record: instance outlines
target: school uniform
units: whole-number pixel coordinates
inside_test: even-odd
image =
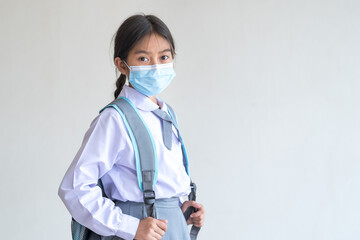
[[[67,171],[59,188],[59,195],[74,218],[82,225],[103,236],[115,236],[125,239],[133,239],[136,233],[140,219],[147,217],[144,213],[143,194],[138,185],[135,161],[135,154],[131,140],[123,119],[114,108],[105,108],[92,122],[84,137],[83,142],[71,165]],[[154,140],[158,161],[158,170],[157,181],[154,188],[157,199],[154,206],[157,212],[158,219],[168,219],[168,230],[162,239],[188,239],[186,223],[180,209],[184,197],[190,193],[190,179],[184,168],[181,144],[176,128],[173,126],[172,146],[170,151],[164,144],[162,129],[162,120],[151,111],[159,108],[167,113],[166,103],[157,97],[158,106],[147,97],[129,86],[125,85],[120,95],[129,99],[135,106],[149,128]],[[98,178],[101,178],[107,198],[102,197],[102,190],[97,186]]]

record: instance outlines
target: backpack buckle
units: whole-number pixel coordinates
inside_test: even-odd
[[[155,192],[152,190],[145,190],[143,193],[144,201],[146,204],[150,204],[154,203],[155,197]]]
[[[191,190],[190,194],[188,196],[189,200],[196,201],[196,192],[197,188],[195,183],[191,182],[190,184]]]
[[[190,185],[192,191],[196,192],[197,188],[196,184],[193,182],[191,182]]]

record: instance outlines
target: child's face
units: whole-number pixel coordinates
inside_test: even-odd
[[[148,65],[160,64],[169,63],[173,61],[173,57],[171,53],[171,50],[169,42],[166,39],[159,35],[154,33],[155,34],[148,35],[142,38],[133,48],[129,53],[126,61],[129,66]],[[115,59],[115,63],[122,74],[129,76],[129,70],[123,62],[119,59]]]
[[[150,65],[168,63],[173,61],[169,42],[161,36],[157,34],[152,34],[147,36],[146,36],[137,43],[129,53],[127,60],[128,66],[143,65]]]

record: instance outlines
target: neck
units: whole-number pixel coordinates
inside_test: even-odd
[[[149,99],[155,103],[155,104],[159,106],[160,109],[160,107],[157,102],[156,98],[156,94],[155,96],[148,97]],[[131,88],[134,88],[131,84],[130,82],[129,85]]]
[[[149,97],[148,98],[152,101],[157,105],[158,105],[159,108],[160,108],[159,104],[158,104],[156,98],[156,94],[155,96]]]

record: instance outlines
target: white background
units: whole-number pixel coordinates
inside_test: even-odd
[[[161,96],[175,108],[191,162],[191,176],[198,185],[198,200],[205,205],[207,212],[206,226],[200,232],[199,239],[287,240],[347,240],[360,238],[360,109],[360,1],[332,0],[260,1],[256,0],[224,1],[114,1],[48,1],[2,0],[0,4],[0,99],[1,119],[0,132],[1,186],[0,215],[1,239],[70,239],[70,216],[57,194],[57,189],[64,174],[80,146],[83,136],[100,109],[113,99],[116,78],[112,57],[111,38],[123,20],[133,14],[141,12],[158,15],[172,31],[177,46],[176,77],[171,85]]]

